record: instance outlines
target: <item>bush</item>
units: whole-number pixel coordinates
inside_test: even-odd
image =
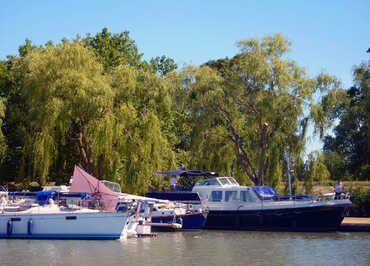
[[[351,200],[354,204],[355,205],[352,209],[351,207],[350,216],[355,217],[370,217],[370,191],[369,189],[365,189],[362,187],[356,187],[353,191],[352,193]]]

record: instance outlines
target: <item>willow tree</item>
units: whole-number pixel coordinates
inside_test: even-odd
[[[34,175],[40,177],[41,183],[45,183],[51,166],[62,152],[58,145],[76,145],[80,153],[80,162],[85,169],[91,173],[97,173],[97,163],[102,154],[110,151],[108,147],[112,146],[112,138],[114,127],[114,116],[112,111],[114,99],[114,94],[110,86],[108,77],[102,75],[102,66],[97,61],[92,52],[84,48],[79,42],[65,43],[56,46],[50,45],[30,53],[22,59],[22,65],[26,70],[22,90],[23,96],[28,99],[29,111],[27,119],[29,123],[29,140],[25,146],[31,150],[34,164]]]
[[[211,135],[217,135],[227,145],[232,144],[237,167],[240,167],[254,184],[259,185],[272,182],[271,178],[280,179],[282,174],[274,174],[286,164],[285,154],[299,154],[303,151],[305,129],[309,121],[315,122],[316,130],[321,130],[331,122],[327,115],[331,105],[335,100],[336,90],[339,84],[335,78],[321,73],[316,79],[308,77],[304,69],[298,66],[294,61],[286,59],[286,55],[289,50],[290,44],[285,38],[278,34],[273,36],[268,36],[262,39],[251,39],[239,42],[240,53],[231,59],[226,59],[210,62],[191,73],[186,73],[184,81],[188,81],[185,87],[191,99],[193,116],[196,121],[197,133],[193,139],[204,139]],[[323,96],[328,96],[323,103],[319,102]],[[314,97],[319,92],[319,97]]]
[[[153,172],[163,170],[169,169],[175,166],[175,154],[172,150],[172,140],[175,136],[168,127],[168,123],[172,120],[171,107],[171,101],[166,80],[154,73],[130,67],[120,66],[114,71],[112,86],[116,93],[115,102],[115,111],[120,127],[116,132],[121,132],[122,136],[117,143],[118,147],[121,151],[117,161],[120,165],[119,168],[124,178],[120,180],[123,188],[127,191],[141,193],[145,192],[149,183],[159,188],[158,180],[153,179]]]

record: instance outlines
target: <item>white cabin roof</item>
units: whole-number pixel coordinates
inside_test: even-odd
[[[239,184],[234,178],[230,177],[217,177],[215,178],[210,178],[198,181],[194,186],[195,187],[206,187],[210,186],[225,187],[237,187],[241,186]]]

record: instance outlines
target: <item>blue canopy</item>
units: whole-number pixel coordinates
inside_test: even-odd
[[[218,173],[214,172],[203,172],[199,171],[185,170],[170,170],[172,171],[162,172],[154,172],[154,174],[174,175],[185,176],[218,176]]]
[[[55,200],[56,192],[57,191],[41,191],[36,193],[36,197],[40,205],[44,205],[47,204],[50,198],[54,200]]]
[[[253,189],[260,197],[261,198],[265,199],[272,198],[275,196],[278,196],[278,194],[274,188],[266,186],[254,186]]]

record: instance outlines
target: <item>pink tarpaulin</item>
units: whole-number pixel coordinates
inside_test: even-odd
[[[72,178],[72,182],[70,192],[83,193],[87,193],[91,195],[94,199],[98,199],[102,204],[103,209],[107,211],[114,211],[115,208],[118,201],[118,197],[116,193],[107,188],[104,184],[94,177],[89,174],[79,167],[75,165],[74,172]]]

